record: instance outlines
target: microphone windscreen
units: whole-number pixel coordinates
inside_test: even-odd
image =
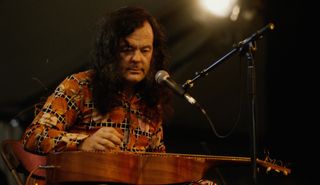
[[[167,71],[163,70],[159,70],[155,75],[155,79],[158,84],[161,84],[165,79],[169,77],[169,75]]]

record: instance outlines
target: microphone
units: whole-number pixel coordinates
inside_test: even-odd
[[[173,80],[170,77],[170,76],[167,71],[163,70],[159,70],[155,75],[155,79],[158,84],[164,84],[168,86],[170,88],[177,94],[184,97],[191,105],[196,104],[197,102],[194,98],[187,93],[185,89],[184,89]]]

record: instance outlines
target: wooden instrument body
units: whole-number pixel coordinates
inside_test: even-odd
[[[252,160],[248,157],[220,156],[194,155],[186,154],[160,153],[143,153],[121,152],[94,152],[74,151],[72,152],[53,153],[47,155],[47,171],[46,176],[47,180],[47,184],[57,185],[71,183],[92,183],[90,182],[100,183],[113,182],[127,184],[138,184],[153,185],[186,183],[199,180],[203,178],[209,168],[224,165],[250,165]],[[281,172],[285,175],[291,174],[291,170],[285,167],[257,159],[257,164],[267,169],[267,172],[273,170]]]
[[[114,182],[130,184],[171,184],[189,182],[201,179],[209,166],[206,163],[205,158],[185,157],[177,157],[177,155],[151,154],[135,154],[124,152],[115,153],[103,152],[99,153],[95,152],[63,152],[65,153],[53,154],[49,154],[47,161],[47,166],[53,166],[56,168],[47,169],[47,180],[48,184],[57,184],[69,182]]]

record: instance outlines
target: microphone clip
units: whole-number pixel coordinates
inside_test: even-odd
[[[184,90],[185,88],[185,92],[186,91],[193,87],[194,84],[192,80],[188,79],[190,80],[187,80],[182,86]]]

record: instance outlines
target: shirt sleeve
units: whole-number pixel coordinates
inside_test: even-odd
[[[67,78],[57,87],[52,95],[48,97],[44,105],[31,124],[27,128],[22,136],[23,144],[26,150],[37,153],[41,154],[45,154],[51,152],[56,152],[70,150],[77,150],[78,145],[86,138],[88,137],[88,135],[76,133],[69,133],[68,130],[79,118],[81,115],[81,104],[83,96],[81,92],[82,88],[77,79],[72,76]]]

